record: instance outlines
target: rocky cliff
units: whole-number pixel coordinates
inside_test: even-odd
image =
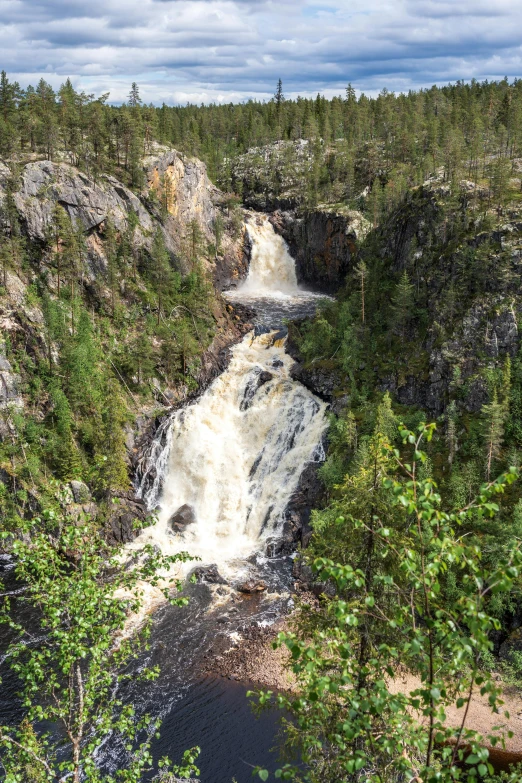
[[[430,418],[441,416],[452,399],[463,412],[476,415],[491,400],[492,374],[498,373],[508,356],[513,362],[520,348],[519,324],[522,313],[519,278],[522,273],[522,210],[513,203],[501,217],[487,213],[487,205],[463,183],[458,190],[435,180],[412,190],[378,228],[370,231],[364,221],[362,233],[352,232],[346,218],[325,211],[297,218],[294,213],[275,213],[273,219],[299,259],[301,280],[313,280],[326,290],[333,290],[346,278],[343,299],[352,298],[358,319],[360,306],[360,280],[354,272],[354,263],[363,260],[367,266],[366,293],[367,314],[377,326],[372,329],[373,346],[371,355],[361,355],[353,371],[365,388],[389,391],[398,404],[423,409]],[[336,362],[316,360],[309,365],[298,363],[293,373],[327,401],[339,399],[350,382]],[[410,310],[402,317],[397,311],[396,289],[403,274],[411,291]]]
[[[109,215],[119,233],[126,230],[131,212],[136,216],[137,224],[133,239],[135,249],[150,251],[154,232],[159,226],[172,257],[184,272],[188,269],[183,257],[183,243],[191,221],[196,221],[205,241],[215,240],[215,225],[218,214],[222,216],[223,227],[221,245],[207,261],[217,286],[221,288],[246,272],[243,248],[243,233],[241,228],[232,230],[230,211],[224,204],[224,195],[209,181],[205,165],[199,160],[187,158],[176,151],[159,148],[156,155],[145,159],[146,186],[142,194],[135,194],[113,176],[103,175],[95,180],[69,164],[44,160],[32,161],[23,166],[15,182],[14,203],[18,211],[23,229],[30,241],[43,246],[47,240],[54,208],[57,203],[64,208],[74,223],[83,227],[88,247],[88,272],[92,279],[107,271],[102,235],[104,225]],[[8,182],[13,173],[6,163],[0,161],[0,209],[5,201]],[[167,202],[167,214],[162,214],[160,200],[165,197]]]
[[[358,211],[326,206],[303,212],[277,210],[270,218],[276,230],[284,237],[296,262],[298,282],[328,293],[334,293],[342,286],[348,273],[352,271],[359,247],[369,231],[370,225]]]

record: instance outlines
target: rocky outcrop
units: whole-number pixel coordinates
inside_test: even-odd
[[[21,383],[20,376],[14,372],[12,366],[5,356],[2,343],[0,343],[0,409],[12,406],[19,408],[23,408],[23,402],[20,389]]]
[[[369,224],[360,213],[352,210],[341,210],[329,209],[325,207],[300,214],[288,211],[277,211],[270,218],[274,227],[285,239],[295,260],[298,282],[311,285],[315,288],[330,293],[334,292],[341,287],[347,274],[352,270],[358,247],[368,232]]]
[[[148,514],[145,504],[141,500],[137,499],[132,491],[125,491],[121,490],[109,493],[106,500],[110,510],[107,519],[105,527],[105,537],[109,544],[131,543],[139,532],[139,528],[143,526],[147,518]]]
[[[85,233],[88,251],[88,275],[93,279],[106,270],[106,260],[100,235],[109,216],[118,231],[123,232],[127,227],[131,211],[137,216],[138,222],[133,239],[136,249],[151,247],[153,234],[157,224],[140,199],[113,176],[104,175],[95,180],[68,164],[44,160],[30,162],[22,169],[14,199],[24,231],[31,242],[43,245],[48,238],[54,207],[59,203],[69,215],[74,225],[82,228]],[[176,248],[168,232],[163,230],[166,245],[173,254]],[[0,176],[0,193],[3,190]]]
[[[303,202],[303,198],[307,191],[307,183],[313,163],[313,149],[309,141],[304,138],[293,141],[279,141],[257,148],[253,148],[233,161],[232,180],[235,191],[242,193],[245,206],[257,210],[268,212],[279,209],[291,210],[296,208]]]
[[[215,240],[215,223],[218,213],[222,215],[222,233],[220,246],[208,263],[216,285],[221,290],[245,275],[248,267],[248,257],[244,248],[244,232],[232,219],[225,197],[208,179],[205,165],[200,160],[187,158],[174,150],[160,149],[157,155],[147,158],[145,162],[147,185],[142,194],[136,195],[113,176],[103,175],[95,180],[67,163],[45,160],[28,162],[22,169],[18,178],[14,199],[24,231],[31,242],[42,245],[47,241],[54,208],[57,203],[63,207],[75,225],[84,228],[88,248],[88,272],[93,279],[107,271],[102,238],[105,221],[110,217],[119,233],[126,230],[131,212],[137,216],[138,223],[133,236],[135,251],[151,249],[154,233],[159,228],[162,232],[169,252],[183,272],[189,271],[184,260],[183,246],[191,221],[196,220],[206,244]],[[12,171],[0,160],[0,206],[5,198],[6,188]],[[167,201],[167,214],[163,213],[160,204],[165,197]]]
[[[221,291],[236,283],[247,274],[249,260],[248,237],[243,228],[238,228],[237,217],[224,194],[209,180],[205,164],[200,160],[188,157],[177,151],[164,149],[144,160],[147,182],[146,195],[153,195],[155,203],[161,203],[166,211],[165,226],[177,250],[181,249],[191,223],[195,221],[209,245],[216,245],[216,226],[218,222],[221,226],[219,244],[208,263],[216,288]]]

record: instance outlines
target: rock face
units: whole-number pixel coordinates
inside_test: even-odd
[[[113,177],[104,175],[97,183],[75,168],[67,164],[48,161],[35,161],[27,164],[22,171],[19,189],[15,195],[15,203],[23,220],[30,239],[44,241],[55,203],[62,205],[76,225],[80,224],[89,233],[96,229],[111,215],[117,229],[122,230],[126,227],[128,214],[131,209],[137,214],[140,224],[144,231],[152,231],[153,221],[140,199]]]
[[[170,518],[167,524],[171,531],[176,534],[181,533],[190,525],[196,522],[195,512],[192,506],[184,503]]]
[[[163,191],[169,213],[179,226],[186,228],[192,220],[196,219],[203,230],[211,234],[216,213],[215,203],[221,192],[209,181],[205,165],[201,160],[189,158],[174,150],[169,150],[158,156],[147,158],[144,162],[149,189],[153,190],[157,193]]]
[[[248,234],[242,229],[238,233],[232,224],[231,217],[224,194],[212,184],[208,177],[205,164],[200,160],[188,157],[174,150],[166,150],[145,160],[148,194],[152,193],[166,204],[168,217],[165,221],[165,226],[177,249],[181,247],[191,222],[196,221],[206,240],[210,243],[215,243],[215,230],[216,220],[220,217],[224,229],[219,248],[210,264],[210,270],[217,290],[223,290],[247,275],[249,258]]]
[[[288,244],[292,255],[296,260],[296,270],[298,282],[311,284],[317,289],[330,293],[335,292],[342,284],[348,272],[352,269],[357,248],[369,230],[369,225],[359,212],[351,210],[338,211],[319,208],[302,215],[287,211],[277,211],[271,217],[271,221],[275,228],[284,238]]]
[[[111,544],[117,544],[132,542],[139,532],[137,528],[143,525],[147,517],[147,510],[143,502],[137,499],[132,491],[120,491],[108,493],[107,500],[109,507],[114,509],[109,515],[107,521],[105,531],[105,538]]]
[[[13,370],[10,363],[5,357],[2,352],[2,345],[0,342],[0,409],[12,406],[19,408],[23,407],[23,402],[20,391],[20,377]]]

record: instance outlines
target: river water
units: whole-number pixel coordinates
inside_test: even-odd
[[[134,665],[159,665],[162,674],[155,683],[139,684],[131,679],[120,696],[135,703],[137,710],[163,719],[161,738],[152,745],[155,759],[167,755],[179,762],[184,749],[198,744],[202,750],[199,762],[202,783],[248,783],[254,765],[276,768],[277,756],[270,751],[277,743],[278,715],[269,712],[255,718],[246,696],[249,685],[202,673],[213,656],[235,646],[256,625],[269,625],[288,611],[292,604],[292,557],[275,554],[289,500],[307,463],[324,459],[322,441],[326,427],[325,404],[290,376],[292,360],[285,352],[284,319],[312,315],[321,297],[298,288],[294,263],[285,244],[264,216],[251,215],[246,225],[253,245],[248,278],[226,297],[247,304],[256,311],[256,329],[233,348],[229,366],[193,404],[169,415],[153,444],[137,489],[151,510],[156,509],[157,523],[143,531],[129,549],[152,543],[168,555],[185,550],[199,559],[198,567],[215,565],[224,583],[187,583],[188,606],[179,608],[163,603],[158,593],[150,592],[149,600],[155,611],[150,650]],[[98,751],[100,764],[108,771],[117,771],[126,751],[110,741]],[[260,594],[245,596],[237,591],[238,584],[248,580],[262,580],[268,588]],[[163,575],[167,583],[186,576],[196,564],[188,562]],[[184,512],[185,528],[171,525],[181,507]]]

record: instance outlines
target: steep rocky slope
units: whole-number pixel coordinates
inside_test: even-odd
[[[138,440],[154,426],[159,410],[181,402],[210,381],[227,363],[228,347],[242,336],[248,327],[248,313],[226,304],[220,295],[221,288],[245,274],[247,267],[241,211],[210,183],[203,163],[159,147],[154,156],[145,161],[145,187],[141,193],[134,193],[111,175],[93,178],[66,163],[38,160],[21,163],[0,162],[0,227],[3,233],[0,290],[0,510],[13,520],[40,512],[42,504],[57,501],[48,483],[49,470],[59,478],[93,482],[95,500],[84,482],[82,502],[77,502],[73,485],[60,500],[74,513],[105,516],[109,539],[122,540],[133,536],[133,520],[145,520],[145,508],[136,502],[121,469],[116,485],[101,480],[96,465],[105,450],[102,417],[110,429],[111,417],[117,416],[115,436],[127,465],[132,467]],[[64,405],[73,461],[67,468],[54,460],[52,438],[60,444],[59,404]],[[159,273],[173,289],[177,304],[172,313],[162,313],[158,299]],[[154,272],[154,245],[159,231],[169,264]],[[94,377],[96,401],[90,408],[81,401],[83,383],[87,400]],[[71,228],[57,228],[56,206],[62,207]],[[182,352],[182,370],[173,372],[171,355]],[[116,390],[118,412],[110,412],[110,395]],[[73,392],[70,372],[80,386]],[[84,366],[92,376],[81,381]],[[147,367],[148,381],[143,383],[143,367]],[[23,445],[32,427],[31,443]],[[195,248],[188,249],[190,231]],[[111,223],[114,239],[108,235]]]

